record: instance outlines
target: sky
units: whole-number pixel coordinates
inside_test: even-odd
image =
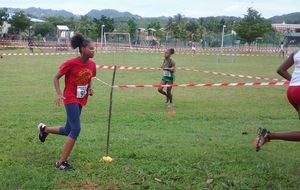
[[[83,15],[87,13],[92,9],[115,9],[119,11],[127,11],[144,17],[173,16],[180,13],[188,17],[222,16],[243,16],[246,12],[247,8],[252,7],[262,13],[262,17],[268,18],[273,16],[291,13],[300,11],[300,0],[213,0],[209,1],[205,0],[184,0],[186,1],[174,0],[71,0],[53,0],[49,1],[41,0],[0,0],[0,7],[23,8],[36,7],[59,10],[63,9],[75,13],[73,14]]]

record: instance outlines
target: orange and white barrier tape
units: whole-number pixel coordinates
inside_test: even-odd
[[[125,89],[130,88],[152,88],[171,87],[250,87],[269,86],[288,86],[289,84],[288,80],[287,82],[263,82],[245,83],[212,83],[194,84],[181,84],[163,85],[158,84],[156,85],[142,85],[144,84],[138,85],[116,85],[112,87],[115,88]]]
[[[74,52],[63,52],[61,53],[0,53],[0,55],[5,56],[47,56],[62,55],[75,55],[78,53]]]
[[[270,53],[262,52],[262,54],[258,54],[258,52],[253,52],[250,54],[234,52],[235,53],[226,52],[228,53],[220,53],[220,51],[198,51],[194,54],[191,50],[185,50],[178,49],[176,54],[183,55],[194,55],[211,56],[215,56],[236,57],[267,57],[265,56],[274,57],[278,57],[281,55],[277,53]],[[132,53],[163,53],[164,51],[165,50],[161,49],[141,48],[107,48],[98,50],[98,53],[109,53],[121,51],[124,51]],[[45,46],[47,47],[39,46],[32,46],[32,48],[47,49],[60,49],[64,48],[66,49],[70,49],[70,47],[56,46]],[[0,46],[0,48],[3,47],[18,48],[16,47],[25,48],[30,48],[27,46]],[[6,53],[1,53],[4,55],[11,55],[9,56],[18,55],[23,55],[20,53],[12,53],[14,54]],[[43,55],[45,54],[41,54],[39,55]]]
[[[26,49],[30,48],[37,49],[71,49],[71,47],[67,46],[18,46],[4,45],[0,45],[0,48],[17,48]]]
[[[207,71],[203,71],[204,73],[216,75],[226,76],[233,77],[243,78],[252,79],[264,80],[271,81],[279,81],[284,82],[287,80],[276,79],[278,78],[263,77],[253,76],[247,75],[235,74],[231,74],[220,72]]]
[[[240,57],[263,57],[267,56],[272,57],[279,57],[279,55],[275,54],[227,54],[209,53],[196,53],[196,55],[211,56],[220,56],[231,57],[229,56],[235,57],[233,56]],[[75,52],[67,52],[63,53],[0,53],[3,56],[36,56],[53,55],[72,55],[77,53]],[[99,51],[96,53],[116,53],[119,51],[104,50],[106,51]],[[133,51],[129,51],[127,52],[134,53],[163,53],[161,52],[153,52]],[[183,55],[193,55],[193,53],[178,53],[176,54]]]
[[[252,76],[248,75],[234,74],[230,74],[221,72],[205,71],[206,70],[202,71],[197,69],[192,69],[188,68],[178,67],[177,70],[191,71],[196,72],[202,72],[207,74],[211,74],[215,75],[233,77],[241,78],[254,79],[272,81],[279,81],[284,82],[287,80],[282,80],[274,78],[264,77]],[[123,66],[118,66],[117,69],[120,70],[162,70],[161,68],[147,67],[141,67]],[[114,66],[97,66],[98,69],[114,69]]]

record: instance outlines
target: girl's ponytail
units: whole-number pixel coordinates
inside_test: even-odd
[[[73,49],[79,48],[79,52],[82,53],[82,49],[80,48],[84,48],[88,46],[91,42],[90,40],[85,39],[83,35],[78,33],[74,35],[71,39],[71,45]]]
[[[172,48],[167,51],[169,51],[171,55],[175,54],[175,50],[176,49]]]
[[[80,50],[81,46],[82,48],[85,40],[85,38],[80,34],[78,33],[74,35],[71,39],[71,45],[73,49],[79,48]]]

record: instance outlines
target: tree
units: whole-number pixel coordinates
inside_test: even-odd
[[[152,28],[158,31],[159,30],[161,29],[161,25],[159,21],[157,20],[155,21],[153,21],[149,23],[147,27],[148,29],[151,28]]]
[[[166,26],[166,31],[170,31],[175,39],[187,39],[188,35],[186,28],[185,18],[180,14],[179,14],[175,16],[174,17],[169,19]]]
[[[8,12],[7,14],[7,9],[5,8],[1,9],[0,10],[0,28],[3,24],[3,22],[8,20],[9,16]]]
[[[104,30],[104,32],[113,32],[115,28],[115,25],[114,20],[115,19],[104,16],[101,16],[101,18],[99,19],[94,18],[93,21],[96,25],[97,29],[97,31],[99,35],[100,36],[102,28],[102,25],[105,25]]]
[[[137,24],[133,19],[129,19],[127,23],[129,32],[130,34],[131,39],[134,39],[136,34],[137,28]]]
[[[20,12],[16,12],[12,17],[13,18],[9,19],[9,23],[11,24],[12,30],[18,34],[20,34],[22,32],[26,31],[32,24],[32,23],[25,13],[21,11]]]
[[[76,31],[76,33],[79,29],[80,27],[80,23],[81,24],[79,20],[74,18],[75,17],[69,17],[71,18],[66,18],[65,24],[71,29],[69,30]]]
[[[53,35],[55,32],[55,27],[53,26],[54,25],[48,22],[44,22],[46,23],[38,23],[33,26],[33,30],[35,34],[35,35],[39,35],[39,34],[43,37],[50,36],[48,35]]]
[[[53,16],[54,17],[49,17],[45,18],[46,21],[50,23],[54,26],[56,27],[58,25],[65,25],[66,23],[66,21],[64,17],[60,16],[55,17]]]
[[[196,40],[198,41],[201,36],[202,35],[201,30],[198,30],[200,27],[196,21],[193,20],[189,21],[186,25],[186,29],[188,33],[188,35],[191,41],[192,39],[193,41]]]
[[[257,11],[249,7],[247,15],[245,15],[243,19],[236,25],[235,29],[238,35],[243,39],[249,44],[249,46],[259,37],[263,37],[265,34],[266,33],[271,30],[271,25],[266,22],[265,21],[261,16],[261,14]]]
[[[85,16],[81,16],[80,21],[79,19],[80,24],[78,30],[78,32],[82,33],[85,36],[92,39],[96,39],[98,38],[100,34],[97,29],[98,29],[96,24],[91,17],[90,17],[86,15]]]
[[[117,30],[118,33],[128,33],[129,29],[129,25],[125,22],[123,23],[119,23],[116,30]]]
[[[161,24],[159,21],[160,20],[156,20],[152,21],[148,24],[147,29],[151,29],[150,28],[157,30],[155,32],[155,36],[159,38],[162,38],[163,36],[163,34],[161,30],[162,29]]]

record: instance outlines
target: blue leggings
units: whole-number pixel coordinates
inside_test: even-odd
[[[59,128],[59,132],[61,135],[68,136],[73,139],[76,140],[80,133],[81,128],[80,125],[80,118],[82,107],[80,104],[76,103],[72,104],[69,104],[65,105],[65,109],[67,114],[67,121],[65,127],[63,127]]]

